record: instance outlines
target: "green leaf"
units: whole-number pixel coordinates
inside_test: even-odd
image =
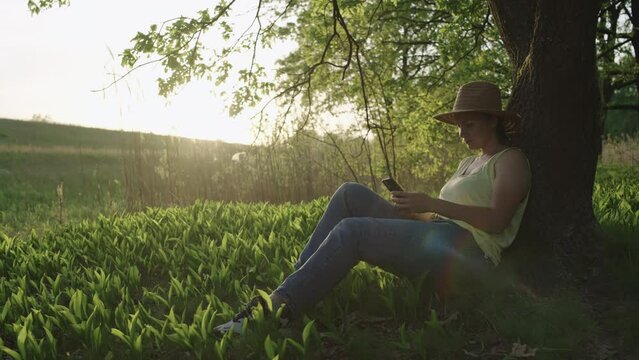
[[[1,313],[0,314],[0,323],[4,323],[5,320],[11,308],[11,300],[9,299],[7,299]]]
[[[28,331],[28,327],[26,322],[20,331],[17,338],[17,344],[19,351],[23,358],[27,359],[26,346],[26,342]]]
[[[58,342],[57,341],[50,329],[48,327],[44,327],[44,330],[49,343],[54,345]]]
[[[142,339],[144,331],[144,329],[141,334],[136,337],[133,347],[133,349],[139,353],[143,352],[142,351]]]
[[[123,332],[118,329],[114,328],[111,329],[111,334],[112,334],[120,339],[127,344],[129,344],[129,337],[123,333]]]
[[[93,329],[92,334],[91,332],[92,343],[95,348],[97,348],[101,345],[102,341],[102,337],[101,328],[99,327],[97,327]]]
[[[260,289],[257,289],[259,296],[266,302],[268,309],[263,309],[265,310],[272,311],[273,305],[272,307],[272,302],[270,297],[269,294],[264,291]]]
[[[129,322],[128,327],[129,333],[130,335],[133,331],[133,329],[136,324],[137,323],[140,311],[141,310],[137,309],[132,318]]]
[[[286,342],[293,346],[302,356],[304,353],[304,347],[298,342],[290,338],[286,338],[285,341]]]
[[[304,346],[306,347],[308,343],[311,332],[314,327],[315,320],[311,320],[304,326],[302,337]]]
[[[10,356],[15,360],[21,360],[24,358],[17,352],[16,351],[2,345],[1,350]]]
[[[270,337],[270,335],[267,335],[264,342],[264,347],[267,355],[269,359],[273,359],[276,355],[276,348],[277,344],[272,341]]]

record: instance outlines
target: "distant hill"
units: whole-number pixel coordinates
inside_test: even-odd
[[[180,185],[180,191],[193,190],[201,198],[220,199],[227,194],[229,198],[238,192],[234,187],[218,188],[226,184],[233,186],[250,175],[243,174],[227,181],[230,173],[240,168],[231,166],[233,154],[246,151],[249,145],[192,139],[134,132],[119,131],[42,122],[0,119],[0,231],[9,234],[28,234],[33,228],[44,229],[53,224],[95,218],[99,214],[107,215],[144,206],[174,205],[185,199],[184,194],[175,192],[176,186]],[[149,201],[141,196],[153,197]],[[198,184],[192,182],[202,179]]]
[[[85,127],[70,125],[40,122],[5,119],[0,119],[0,144],[15,145],[25,145],[46,147],[57,146],[108,149],[120,148],[130,143],[138,132],[132,132]],[[163,148],[166,140],[171,136],[143,133],[145,148]],[[211,144],[215,143],[219,145],[226,144],[232,145],[221,141],[196,140],[184,138],[177,138],[183,141],[186,140],[194,142]],[[241,144],[232,144],[236,146]]]

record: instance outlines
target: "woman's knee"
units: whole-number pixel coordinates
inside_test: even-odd
[[[359,200],[361,201],[368,198],[371,195],[375,194],[373,190],[366,186],[362,184],[354,182],[345,182],[337,189],[336,194],[337,194],[346,200],[354,201]]]
[[[351,217],[349,218],[344,218],[333,228],[334,236],[336,239],[345,244],[356,244],[358,241],[358,236],[361,231],[362,223],[362,218]]]
[[[338,188],[336,192],[339,193],[347,194],[355,192],[359,192],[365,189],[369,189],[366,186],[356,182],[343,182]]]

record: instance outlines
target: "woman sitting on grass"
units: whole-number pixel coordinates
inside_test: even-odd
[[[509,137],[520,125],[519,115],[501,110],[500,89],[492,83],[479,81],[466,84],[459,89],[453,111],[435,116],[438,120],[458,126],[460,136],[471,150],[481,150],[481,155],[468,157],[461,161],[457,170],[441,190],[438,199],[416,192],[393,191],[390,203],[367,187],[356,183],[345,183],[334,193],[322,217],[295,265],[296,270],[270,295],[273,310],[284,304],[281,319],[288,319],[310,308],[338,284],[357,263],[362,260],[398,275],[411,277],[426,273],[436,276],[450,260],[460,263],[468,271],[476,272],[499,264],[501,251],[511,244],[518,230],[528,199],[531,175],[527,158],[519,149],[509,146]],[[252,311],[260,302],[266,310],[265,300],[258,297],[230,321],[215,328],[217,332],[240,332],[244,321],[251,318]]]

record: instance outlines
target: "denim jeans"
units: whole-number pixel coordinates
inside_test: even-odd
[[[489,262],[473,239],[471,233],[451,221],[442,219],[429,221],[403,219],[393,205],[366,186],[356,183],[343,183],[332,196],[326,210],[297,261],[294,272],[274,291],[287,300],[287,305],[294,314],[306,310],[316,303],[343,279],[359,261],[364,261],[400,276],[413,277],[428,271],[430,275],[437,276],[452,260],[461,264],[470,271],[482,270],[489,266]]]

